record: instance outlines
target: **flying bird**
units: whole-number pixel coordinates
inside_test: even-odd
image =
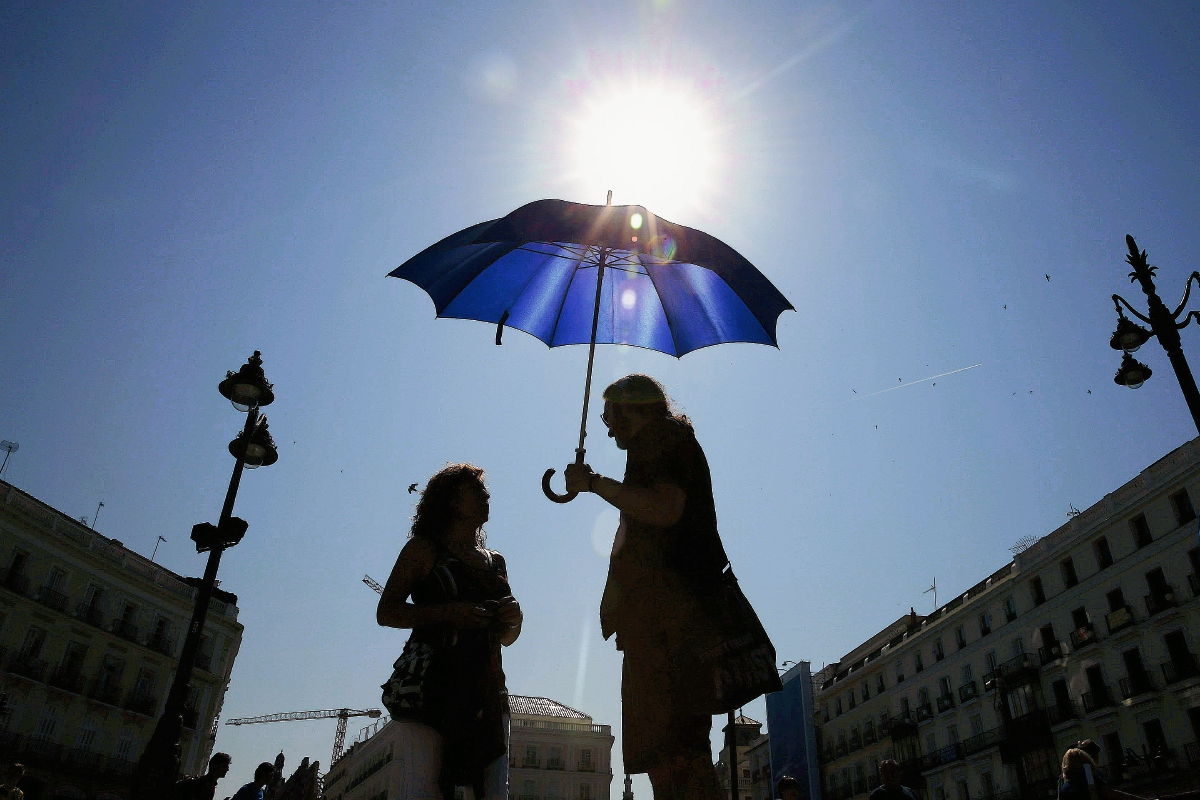
[[[1007,309],[1007,305],[1005,303],[1003,306],[1004,309]]]
[[[1087,391],[1088,394],[1092,394],[1092,392],[1089,388]]]
[[[1047,282],[1050,282],[1050,277],[1048,274],[1044,274],[1046,275],[1044,276]]]
[[[408,493],[414,493],[417,489],[418,484],[416,483],[412,483],[408,488]]]

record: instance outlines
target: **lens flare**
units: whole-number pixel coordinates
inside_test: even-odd
[[[637,301],[637,295],[633,289],[625,289],[621,296],[621,304],[624,309],[628,310],[633,309]]]
[[[642,226],[643,222],[643,218],[641,214],[636,212],[630,216],[630,226],[635,230],[639,230]]]

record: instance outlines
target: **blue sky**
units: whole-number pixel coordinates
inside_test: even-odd
[[[161,533],[160,562],[184,574],[203,571],[186,535],[193,523],[216,519],[232,462],[224,448],[241,423],[215,385],[259,348],[278,398],[268,410],[280,463],[246,476],[236,510],[251,529],[221,565],[223,587],[239,595],[246,635],[222,716],[374,705],[406,634],[377,628],[364,572],[383,581],[404,538],[414,497],[404,491],[452,459],[487,468],[494,499],[488,542],[505,554],[526,616],[525,635],[505,654],[511,692],[553,697],[619,727],[619,657],[595,622],[614,520],[594,497],[555,507],[540,496],[539,474],[572,459],[586,350],[546,347],[516,332],[497,349],[489,325],[435,318],[424,292],[385,273],[442,236],[542,197],[637,204],[726,240],[766,273],[798,309],[780,318],[779,349],[731,344],[675,358],[611,347],[597,353],[598,381],[641,370],[660,376],[693,419],[712,466],[722,534],[740,577],[783,658],[830,662],[912,606],[928,611],[933,577],[944,600],[1002,565],[1018,537],[1045,534],[1196,433],[1163,353],[1153,342],[1138,355],[1157,372],[1137,393],[1113,385],[1111,292],[1136,300],[1123,263],[1125,233],[1148,249],[1168,304],[1197,263],[1197,10],[1182,4],[744,3],[665,0],[626,3],[308,4],[5,3],[0,17],[0,436],[21,442],[4,478],[74,516],[103,508],[97,529],[147,554]],[[216,744],[237,759],[225,795],[278,750],[328,761],[334,723],[222,728]],[[627,161],[589,163],[596,124],[634,144]],[[594,411],[589,456],[598,471],[619,475],[623,465]],[[703,150],[682,165],[658,149],[664,129]],[[871,393],[976,364],[978,368],[867,398]]]

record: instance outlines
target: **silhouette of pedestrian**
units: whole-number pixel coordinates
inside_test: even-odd
[[[227,754],[220,751],[211,756],[206,774],[198,777],[186,777],[177,782],[175,788],[175,800],[214,800],[216,783],[228,774],[231,764],[231,757]]]
[[[710,755],[711,713],[698,702],[705,692],[695,683],[702,671],[695,668],[708,626],[703,602],[728,562],[718,534],[709,468],[688,417],[674,412],[661,384],[647,375],[633,374],[616,381],[605,390],[603,420],[617,446],[628,453],[623,481],[598,475],[587,464],[572,464],[566,469],[567,491],[594,493],[621,511],[600,611],[604,639],[616,634],[616,648],[622,652],[623,754],[627,773],[648,772],[656,799],[721,800],[722,793]]]
[[[269,762],[261,762],[255,770],[253,781],[244,785],[233,795],[232,800],[263,800],[264,790],[274,775],[275,771],[274,765]]]

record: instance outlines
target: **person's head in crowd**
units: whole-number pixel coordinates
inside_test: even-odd
[[[213,754],[209,761],[208,772],[219,779],[224,777],[228,774],[231,764],[231,756],[223,752],[218,752]]]
[[[779,800],[800,800],[800,786],[798,781],[794,778],[784,774],[777,783],[776,788],[776,795]]]
[[[882,785],[887,789],[894,790],[901,788],[901,771],[898,762],[893,759],[886,759],[880,763],[880,776]]]
[[[1095,762],[1085,751],[1077,747],[1072,747],[1065,752],[1062,763],[1062,774],[1063,780],[1074,785],[1084,785],[1086,781],[1084,765],[1095,767]]]
[[[1078,749],[1082,750],[1097,764],[1099,763],[1101,751],[1100,747],[1093,739],[1083,739],[1075,745]]]
[[[270,782],[275,773],[275,769],[273,764],[269,762],[261,762],[255,770],[254,777],[254,783],[258,785],[263,786]]]

